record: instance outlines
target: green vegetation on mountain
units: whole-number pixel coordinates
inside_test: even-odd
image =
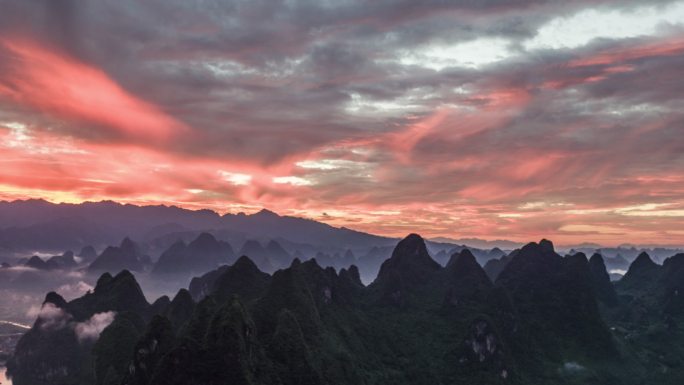
[[[261,272],[247,256],[194,280],[189,290],[180,290],[172,300],[165,296],[149,306],[132,274],[126,271],[114,276],[103,274],[93,292],[68,303],[52,292],[46,299],[44,314],[22,339],[8,367],[16,385],[79,384],[161,385],[224,384],[514,384],[678,384],[684,380],[684,319],[681,295],[684,284],[684,254],[672,257],[659,267],[646,256],[638,257],[623,280],[614,286],[609,280],[602,257],[595,255],[589,261],[583,253],[560,257],[549,240],[529,244],[506,257],[494,283],[467,248],[453,254],[444,268],[432,260],[421,237],[413,234],[400,241],[389,259],[382,264],[375,282],[363,287],[356,266],[345,269],[322,268],[315,260],[295,261],[272,275]],[[77,325],[92,323],[105,311],[117,314],[94,341],[83,340]]]

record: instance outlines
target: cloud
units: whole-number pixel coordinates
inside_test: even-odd
[[[89,319],[83,322],[76,323],[74,326],[74,330],[78,339],[81,343],[89,341],[97,341],[102,331],[112,323],[116,315],[116,312],[109,311],[95,314]]]
[[[572,15],[553,18],[540,27],[535,37],[523,43],[526,49],[545,49],[576,48],[587,44],[597,39],[621,39],[658,34],[658,30],[670,25],[676,25],[683,26],[684,14],[684,2],[675,2],[664,6],[652,4],[637,6],[625,9],[597,8],[589,8]]]
[[[0,42],[0,47],[4,49],[9,58],[2,68],[4,84],[0,83],[0,95],[20,105],[30,106],[40,111],[73,121],[77,125],[84,123],[113,130],[125,136],[142,139],[163,141],[185,129],[181,123],[166,115],[157,108],[128,93],[102,71],[28,41],[19,39],[5,39]]]
[[[114,199],[134,203],[170,203],[192,208],[210,207],[220,211],[253,211],[265,206],[282,213],[304,215],[356,229],[400,236],[412,230],[431,236],[482,236],[523,240],[551,237],[561,243],[592,240],[619,244],[626,233],[645,242],[676,242],[671,229],[682,227],[684,145],[679,131],[684,121],[684,87],[680,80],[684,63],[680,1],[553,2],[531,0],[475,2],[471,1],[283,2],[224,2],[212,4],[176,1],[34,1],[6,0],[0,20],[0,149],[0,199],[42,197],[57,201]],[[659,203],[661,209],[620,212],[620,208]],[[527,202],[544,202],[541,209],[519,209]]]
[[[58,307],[51,303],[46,303],[39,307],[31,307],[27,313],[27,317],[31,318],[36,317],[37,324],[43,330],[50,332],[66,329],[67,328],[73,330],[80,343],[91,342],[97,341],[102,331],[112,323],[116,316],[116,312],[111,311],[94,314],[88,319],[82,322],[77,322],[73,320],[73,316],[63,309]]]
[[[84,295],[88,292],[93,290],[94,288],[93,286],[83,281],[79,281],[75,283],[68,283],[61,286],[55,291],[68,301],[72,299],[78,298]]]
[[[72,316],[64,310],[51,303],[45,303],[40,308],[37,314],[37,321],[41,329],[48,331],[54,331],[63,329],[71,324]],[[36,310],[29,310],[30,313]]]
[[[586,370],[586,368],[576,362],[564,362],[563,366],[561,371],[566,373],[571,374],[582,372]]]

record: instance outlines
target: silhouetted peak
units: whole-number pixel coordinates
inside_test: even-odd
[[[570,255],[565,258],[566,260],[572,263],[584,264],[588,264],[588,260],[586,256],[583,252],[580,252]]]
[[[563,259],[554,252],[549,252],[549,243],[544,247],[534,242],[525,245],[518,251],[513,251],[509,256],[510,260],[498,276],[497,281],[502,281],[523,282],[532,279],[542,278],[551,274],[555,274],[563,268],[562,263]]]
[[[349,278],[354,282],[360,285],[364,285],[363,284],[360,277],[360,272],[357,266],[355,265],[350,265],[346,271]]]
[[[538,243],[532,242],[526,244],[521,248],[517,254],[518,255],[538,255],[542,251]]]
[[[605,262],[602,255],[598,253],[594,253],[589,260],[589,263],[593,270],[593,267],[606,269],[605,264]]]
[[[163,295],[153,302],[152,307],[155,309],[163,309],[171,303],[170,299],[167,295]]]
[[[226,299],[235,294],[239,295],[242,299],[249,298],[256,298],[262,294],[270,278],[269,275],[261,271],[253,260],[246,256],[241,256],[233,265],[226,268],[221,268],[202,277],[205,282],[204,284],[206,293],[212,292],[220,298]],[[211,277],[216,271],[218,274],[212,283]],[[200,282],[196,282],[194,286],[196,287],[195,292]],[[195,295],[193,291],[194,298],[202,298]],[[193,286],[191,283],[191,291]]]
[[[34,254],[25,264],[25,266],[30,267],[37,269],[42,269],[46,267],[46,265],[45,261],[41,258],[35,255]]]
[[[278,242],[274,240],[270,240],[266,247],[267,250],[273,252],[280,252],[278,253],[286,252],[282,246]]]
[[[215,237],[211,234],[206,232],[202,232],[196,239],[191,242],[189,246],[198,247],[212,246],[218,243],[218,242]]]
[[[511,262],[515,262],[515,264],[520,264],[528,262],[531,264],[544,264],[544,252],[540,246],[540,245],[534,242],[531,242],[526,244],[514,254],[511,253],[512,257]]]
[[[254,265],[253,261],[247,256],[245,255],[241,255],[236,261],[233,266],[238,265],[246,265],[244,264]]]
[[[276,247],[280,247],[280,245],[277,241],[273,240],[270,240],[267,244],[266,248]]]
[[[487,261],[483,268],[489,278],[493,283],[497,279],[500,273],[504,270],[507,265],[513,258],[510,254],[508,255],[504,255],[498,259],[491,259]]]
[[[432,273],[441,269],[441,266],[431,258],[428,252],[424,241],[422,237],[416,234],[411,234],[400,241],[395,248],[390,258],[382,263],[376,282],[395,282],[402,281],[406,283],[417,283],[426,282]]]
[[[74,256],[74,252],[70,250],[66,251],[62,254],[62,257],[69,258],[73,258]]]
[[[479,264],[472,253],[469,249],[463,249],[463,250],[452,255],[446,267],[446,269],[450,282],[459,286],[472,286],[471,290],[477,287],[487,287],[491,286],[491,282],[483,268]],[[459,291],[463,291],[462,287]]]
[[[588,260],[585,254],[581,252],[575,254],[567,256],[561,259],[562,263],[561,272],[562,274],[566,274],[568,277],[573,276],[588,277],[591,273],[591,268],[589,264]]]
[[[81,250],[78,255],[78,256],[83,258],[87,260],[90,259],[94,259],[96,256],[96,250],[91,246],[86,246],[81,249]]]
[[[629,268],[629,271],[636,270],[641,270],[653,268],[658,266],[650,257],[646,252],[641,252],[637,257],[632,263]]]
[[[554,252],[553,244],[549,241],[544,239],[539,243],[531,242],[525,245],[518,251],[515,250],[510,254],[513,258],[518,260],[527,259],[537,260],[542,263],[545,261],[562,259],[559,255]]]
[[[97,291],[98,289],[103,287],[111,282],[113,278],[111,274],[109,272],[105,272],[98,278],[95,289]]]
[[[299,258],[294,258],[291,263],[290,266],[290,268],[292,268],[300,266],[302,262],[301,261]],[[315,258],[311,259],[315,261]]]
[[[431,260],[424,241],[420,235],[416,234],[410,234],[399,242],[393,251],[391,259]]]
[[[635,289],[639,288],[640,289],[646,288],[652,285],[652,283],[659,279],[661,274],[661,267],[654,262],[646,252],[642,252],[637,257],[630,265],[627,272],[619,282],[621,286]]]
[[[451,269],[470,269],[474,267],[480,267],[476,260],[474,256],[470,250],[467,248],[458,253],[454,253],[450,258],[449,262],[447,263],[447,267]]]
[[[183,288],[177,292],[177,293],[171,302],[171,305],[174,306],[194,305],[194,302],[190,293],[187,289]]]
[[[270,218],[279,217],[279,215],[278,214],[265,208],[254,214],[253,215],[258,217],[265,218]]]
[[[679,253],[664,260],[662,267],[663,273],[662,281],[666,288],[673,289],[677,292],[681,291],[684,287],[684,253]]]
[[[117,280],[131,279],[135,280],[135,278],[134,276],[129,270],[125,269],[121,271],[112,279],[119,281]]]
[[[589,260],[589,266],[592,277],[592,281],[597,298],[606,305],[611,306],[618,304],[618,297],[612,284],[603,259],[602,255],[595,252]]]
[[[554,252],[555,251],[553,243],[549,240],[545,239],[543,239],[539,242],[539,246],[543,252],[548,253]]]
[[[663,261],[663,267],[666,268],[671,269],[675,267],[679,268],[680,267],[684,267],[684,253],[679,253],[670,257],[669,257]]]
[[[247,274],[260,273],[262,272],[256,264],[248,257],[243,255],[243,256],[239,258],[230,268],[231,272],[234,273]]]
[[[256,249],[263,250],[263,245],[262,247],[261,243],[256,240],[247,240],[242,247],[242,250],[252,250]]]
[[[313,258],[306,261],[302,262],[301,261],[301,265],[307,268],[323,269],[322,268],[321,266],[315,258]]]
[[[50,303],[59,308],[63,308],[66,307],[67,303],[63,297],[57,293],[55,292],[49,292],[46,296],[44,302],[43,300],[43,305]]]
[[[134,252],[136,248],[136,244],[129,237],[125,237],[122,241],[119,247],[124,251],[127,252]]]

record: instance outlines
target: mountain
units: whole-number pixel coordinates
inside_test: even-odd
[[[109,246],[89,265],[87,270],[94,273],[101,272],[117,272],[122,270],[143,271],[149,257],[143,255],[140,246],[129,238],[124,238],[119,247],[113,246]]]
[[[647,297],[630,297],[617,285],[617,303],[612,307],[598,305],[607,287],[605,266],[596,255],[589,260],[581,253],[560,257],[550,240],[527,244],[513,254],[494,283],[468,248],[453,253],[444,268],[430,257],[425,240],[413,233],[394,246],[371,285],[363,286],[357,266],[339,270],[321,267],[314,258],[303,262],[294,258],[289,266],[268,275],[246,256],[192,280],[189,290],[180,290],[172,300],[164,296],[149,306],[131,273],[102,274],[93,292],[70,302],[50,293],[34,326],[19,345],[8,368],[16,385],[80,384],[176,385],[233,383],[248,384],[436,384],[459,383],[488,384],[678,384],[684,379],[681,316],[673,310],[682,309],[677,297],[684,269],[684,254],[665,259],[653,285],[656,301],[638,302]],[[78,324],[105,318],[106,324],[97,337],[84,341],[77,337]],[[649,274],[636,274],[653,268],[643,257],[630,268],[634,287],[640,287]]]
[[[39,270],[46,270],[50,269],[50,268],[44,260],[38,256],[32,256],[24,265],[24,266]]]
[[[465,301],[474,301],[478,303],[482,303],[486,302],[490,293],[494,286],[482,267],[478,264],[473,254],[467,248],[459,253],[453,254],[445,269],[449,282],[449,290],[445,299],[445,303],[449,305],[458,307]]]
[[[155,264],[152,270],[152,274],[157,276],[166,275],[186,276],[190,277],[199,274],[212,270],[223,264],[227,264],[232,263],[235,259],[235,255],[233,250],[229,243],[219,241],[212,235],[208,233],[201,233],[198,237],[187,245],[182,241],[176,242],[163,252]]]
[[[484,269],[489,278],[493,281],[495,281],[499,275],[504,269],[507,265],[519,251],[519,249],[517,249],[510,253],[511,254],[501,256],[499,259],[492,259],[486,262]]]
[[[93,246],[87,245],[88,246],[84,246],[78,254],[78,258],[79,257],[85,262],[89,263],[93,261],[97,256],[97,252]]]
[[[49,257],[47,260],[43,260],[40,256],[33,256],[27,260],[24,264],[24,266],[39,270],[67,270],[75,268],[78,264],[74,258],[73,252],[67,251],[61,255]]]
[[[244,256],[238,259],[232,266],[223,267],[192,280],[190,284],[190,292],[193,298],[200,300],[211,294],[223,298],[227,298],[233,295],[239,295],[243,298],[248,299],[258,298],[265,290],[268,285],[270,279],[269,275],[260,271],[256,265],[248,257]]]
[[[252,239],[286,239],[292,242],[330,247],[346,248],[350,245],[365,247],[392,245],[397,241],[390,238],[373,235],[344,228],[338,228],[308,219],[279,215],[267,210],[249,215],[243,213],[222,215],[210,210],[188,210],[173,206],[139,206],[108,201],[76,204],[55,204],[42,200],[0,201],[0,248],[16,253],[38,249],[47,250],[78,250],[86,245],[103,246],[113,244],[126,237],[149,241],[163,236],[182,232],[215,230],[248,237]]]
[[[279,269],[287,267],[291,262],[293,258],[276,240],[270,240],[265,249],[265,252],[271,264],[274,268]]]
[[[60,295],[53,292],[47,295],[34,325],[19,341],[12,357],[7,363],[7,369],[15,384],[81,384],[84,377],[97,377],[100,384],[110,369],[118,372],[126,369],[127,359],[146,321],[151,316],[150,307],[133,275],[127,271],[123,271],[115,276],[106,273],[99,279],[93,292],[67,303]]]
[[[615,306],[618,302],[617,294],[613,285],[610,280],[603,257],[599,254],[595,252],[589,260],[589,264],[590,268],[595,292],[599,301],[608,306]]]
[[[414,286],[426,283],[436,271],[440,270],[441,266],[431,258],[427,250],[424,240],[417,234],[411,234],[398,243],[389,259],[382,263],[377,277],[370,287],[381,293],[382,300],[399,305],[405,303],[407,292]]]
[[[611,270],[627,270],[630,264],[622,255],[618,253],[614,257],[610,258],[604,258],[604,262],[607,268]]]
[[[275,268],[267,250],[256,240],[247,240],[240,250],[238,254],[242,256],[248,256],[260,269],[264,271],[271,272],[275,271]]]
[[[341,264],[345,267],[353,266],[356,262],[356,257],[353,251],[349,249],[347,249],[344,254],[342,258]]]
[[[515,305],[520,333],[514,338],[525,339],[525,343],[514,344],[517,356],[531,359],[540,354],[563,357],[570,361],[583,361],[587,360],[610,361],[617,351],[610,332],[603,319],[599,310],[590,266],[584,254],[577,254],[563,258],[555,252],[553,244],[547,240],[543,240],[538,243],[530,243],[521,248],[496,279],[496,285],[504,288]],[[549,369],[538,365],[539,374]]]
[[[647,290],[651,287],[656,284],[660,277],[661,273],[662,267],[654,262],[646,252],[642,252],[637,257],[630,265],[627,272],[617,285],[624,290],[629,290],[631,289],[636,291]]]

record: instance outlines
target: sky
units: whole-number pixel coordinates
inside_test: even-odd
[[[627,242],[684,245],[684,1],[382,0],[371,1],[47,0],[0,0],[0,200],[42,198],[55,202],[112,200],[140,204],[171,204],[194,209],[208,208],[221,212],[254,212],[264,208],[369,232],[397,236],[413,232],[432,237],[535,240],[545,236],[561,243],[597,242],[608,246]]]

